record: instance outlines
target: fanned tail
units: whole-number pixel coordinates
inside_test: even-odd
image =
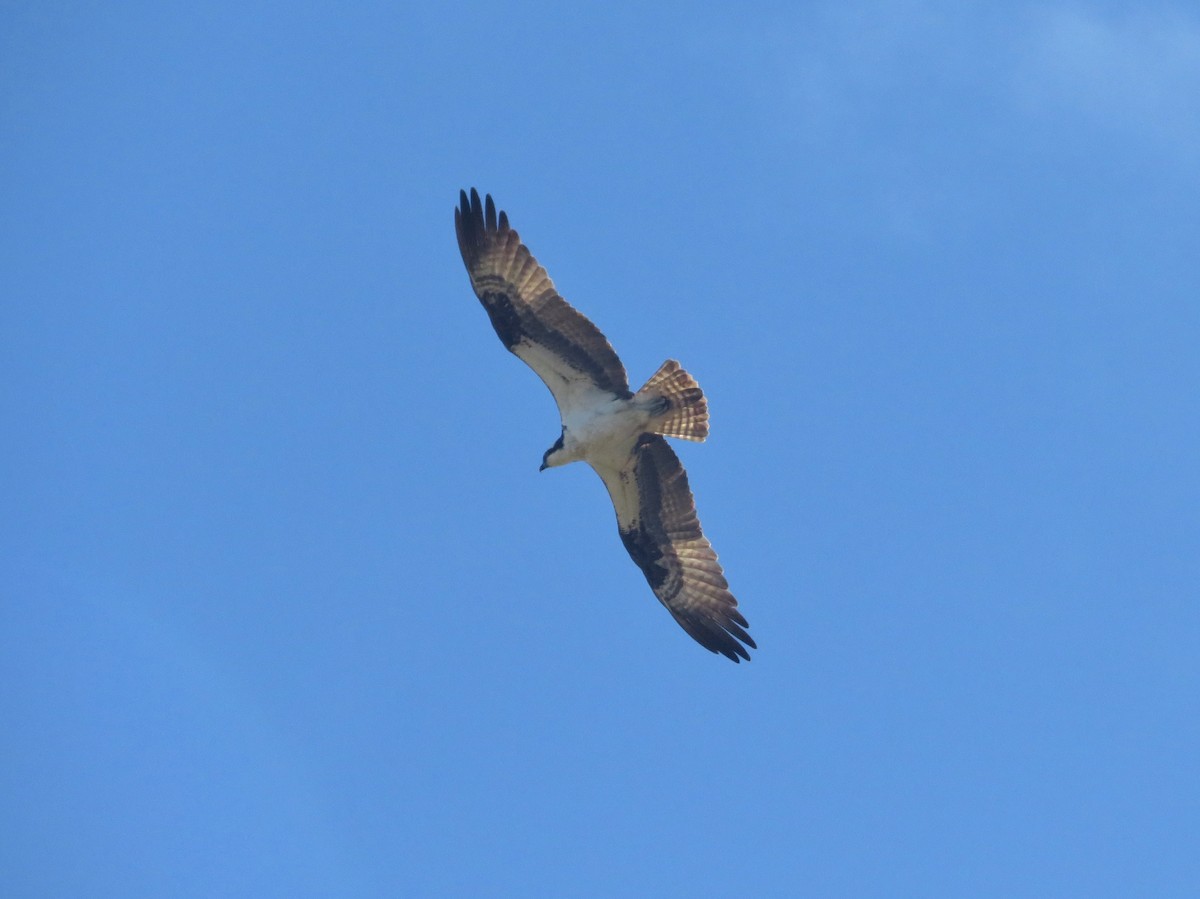
[[[706,399],[697,381],[674,360],[667,360],[636,394],[635,399],[654,402],[655,417],[651,420],[648,430],[661,435],[703,442],[709,434],[709,417]]]

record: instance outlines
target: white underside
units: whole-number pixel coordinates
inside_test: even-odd
[[[547,458],[548,466],[553,467],[576,461],[584,461],[610,468],[620,468],[628,458],[638,437],[643,433],[651,416],[634,400],[598,393],[594,403],[585,407],[572,409],[562,416],[564,430],[563,449]]]
[[[638,400],[621,398],[608,391],[597,388],[594,382],[564,364],[561,358],[537,344],[522,342],[513,347],[514,353],[536,371],[554,395],[564,429],[563,448],[546,459],[547,467],[555,467],[578,461],[587,461],[596,466],[618,470],[623,468],[633,450],[636,440],[645,429],[651,417]]]

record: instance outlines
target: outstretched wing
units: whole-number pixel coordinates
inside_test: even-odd
[[[678,458],[662,436],[644,434],[625,463],[617,465],[592,464],[606,484],[617,515],[620,536],[631,557],[642,570],[657,597],[689,635],[710,651],[723,654],[734,662],[751,659],[745,647],[757,648],[745,629],[749,624],[739,611],[712,546],[702,533],[686,473]]]
[[[484,204],[473,187],[469,196],[460,190],[460,205],[455,211],[455,223],[459,247],[474,289],[504,346],[532,367],[553,393],[561,415],[583,395],[598,390],[627,398],[631,395],[624,367],[608,341],[593,323],[567,303],[557,292],[551,280],[509,224],[505,212],[497,213],[490,194]]]

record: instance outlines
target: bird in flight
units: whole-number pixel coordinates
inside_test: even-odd
[[[505,347],[529,365],[548,386],[558,406],[562,427],[560,437],[543,455],[541,470],[585,460],[603,480],[614,506],[621,541],[659,599],[683,629],[701,645],[736,662],[751,659],[745,647],[756,648],[711,545],[702,533],[685,470],[664,436],[703,442],[709,431],[707,402],[697,382],[675,360],[667,360],[637,393],[631,392],[623,364],[600,330],[558,294],[552,282],[489,195],[482,201],[475,189],[462,192],[454,215],[458,244],[474,290]]]

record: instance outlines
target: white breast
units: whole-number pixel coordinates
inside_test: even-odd
[[[633,441],[642,431],[648,420],[647,414],[628,400],[609,395],[603,401],[585,408],[573,411],[562,420],[565,428],[564,448],[572,458],[583,460],[607,459],[626,456],[629,452]]]

